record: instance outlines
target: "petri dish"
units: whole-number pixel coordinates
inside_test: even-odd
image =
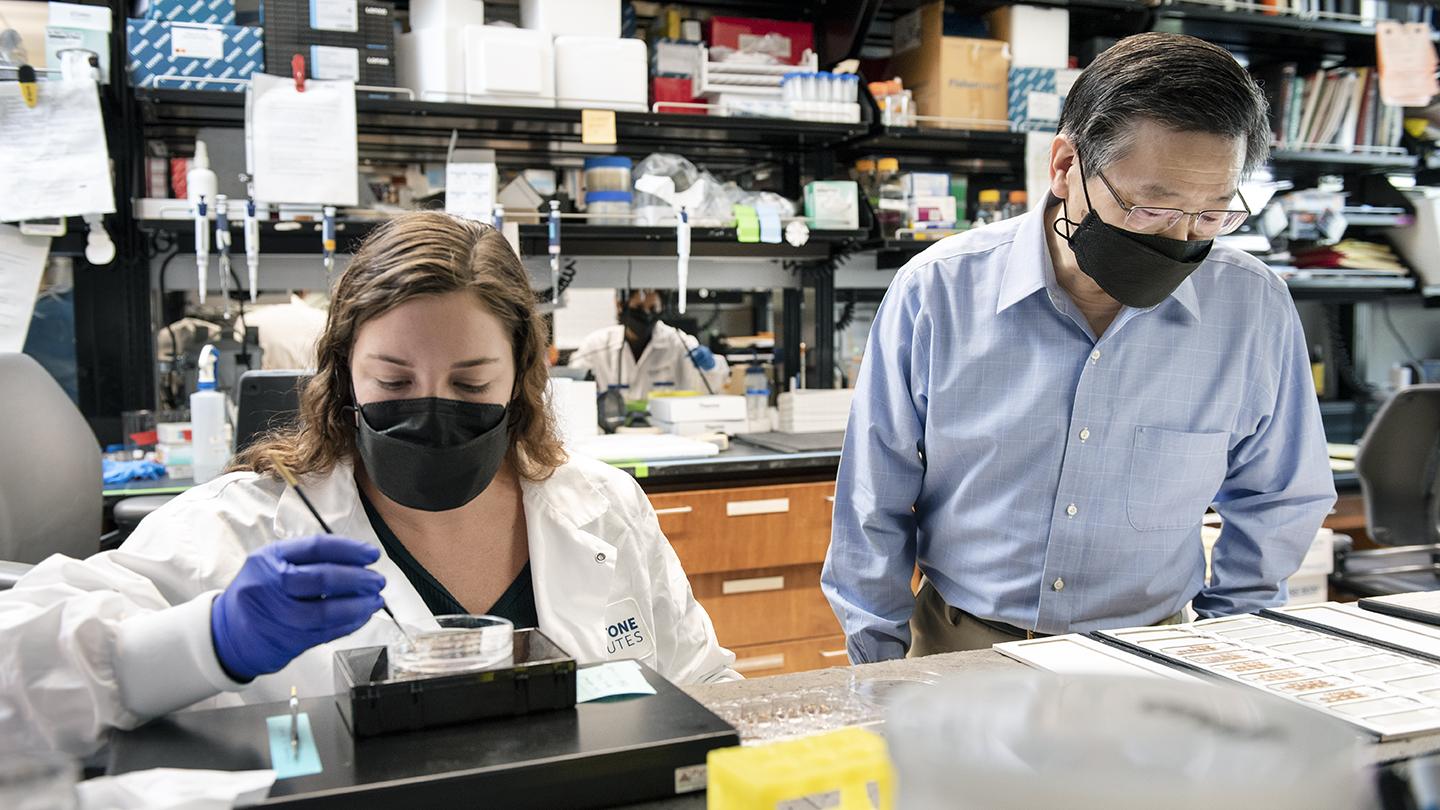
[[[410,630],[411,640],[403,639],[390,645],[389,656],[392,677],[447,675],[510,666],[514,655],[513,624],[509,620],[494,616],[461,614],[434,617],[439,629]]]

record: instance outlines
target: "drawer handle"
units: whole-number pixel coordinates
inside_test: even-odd
[[[742,673],[752,671],[781,668],[785,667],[785,655],[781,653],[772,655],[755,657],[737,660],[732,667],[735,671]]]
[[[829,659],[839,658],[848,656],[848,651],[845,649],[836,650],[822,651],[819,653],[822,658]]]
[[[655,514],[659,516],[689,514],[694,511],[693,507],[689,506],[676,507],[660,509],[655,510]]]
[[[774,576],[732,580],[722,582],[722,595],[728,595],[763,592],[783,590],[785,586],[785,576]]]
[[[790,498],[778,498],[774,499],[742,501],[731,501],[726,503],[726,512],[729,517],[788,513],[790,509]]]
[[[836,500],[836,495],[830,495],[825,497],[826,501],[833,504]]]

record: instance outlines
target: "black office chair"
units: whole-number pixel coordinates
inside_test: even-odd
[[[99,550],[102,518],[102,492],[101,449],[89,425],[60,386],[38,362],[23,353],[0,353],[0,455],[0,577],[0,589],[8,589],[32,566],[55,552],[83,559]]]
[[[1336,588],[1362,597],[1421,591],[1440,590],[1440,383],[1405,387],[1380,409],[1361,441],[1355,463],[1364,498],[1367,527],[1374,542],[1391,548],[1337,553],[1337,570],[1330,580]]]

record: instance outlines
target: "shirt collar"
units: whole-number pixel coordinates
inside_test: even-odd
[[[1047,289],[1056,294],[1061,293],[1048,249],[1048,240],[1044,230],[1048,207],[1043,206],[1026,213],[1016,232],[1015,239],[1002,277],[996,310],[997,315],[1039,291]],[[1201,312],[1192,274],[1183,281],[1169,297],[1177,300],[1198,323],[1201,319]]]

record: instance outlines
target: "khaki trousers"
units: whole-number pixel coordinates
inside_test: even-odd
[[[907,657],[919,657],[941,653],[991,649],[994,644],[1025,640],[1027,632],[1019,628],[997,627],[995,622],[983,622],[975,617],[947,604],[926,578],[917,594],[915,610],[910,621],[912,643]],[[1183,612],[1158,622],[1156,626],[1184,623]]]

